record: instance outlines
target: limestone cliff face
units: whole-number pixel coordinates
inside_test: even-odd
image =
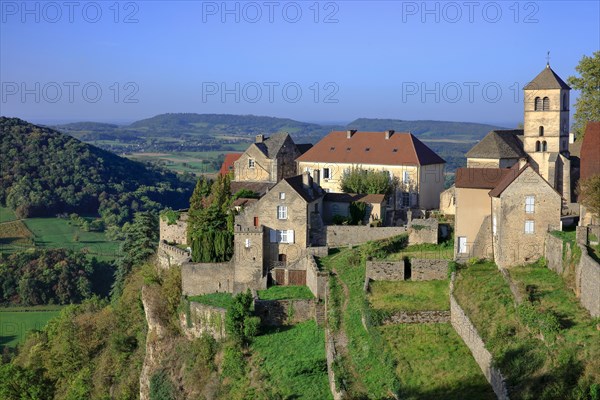
[[[145,285],[142,289],[142,298],[146,319],[148,326],[148,331],[146,341],[146,353],[140,376],[140,400],[149,400],[149,393],[150,379],[159,366],[166,352],[164,339],[166,338],[168,330],[157,314],[159,306],[156,300],[157,297],[152,294],[153,289]]]

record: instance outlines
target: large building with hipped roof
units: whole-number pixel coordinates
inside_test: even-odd
[[[444,187],[444,175],[445,161],[411,133],[390,131],[380,132],[364,132],[353,130],[332,131],[309,150],[297,158],[298,173],[308,172],[327,192],[342,193],[341,182],[342,177],[353,168],[388,172],[389,176],[398,178],[400,184],[397,192],[390,199],[392,209],[410,208],[437,209],[439,205],[439,196]]]

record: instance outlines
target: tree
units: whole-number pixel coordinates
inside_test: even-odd
[[[227,334],[238,344],[243,345],[247,345],[250,341],[258,332],[260,321],[258,317],[252,316],[253,308],[253,298],[249,289],[244,293],[240,293],[235,296],[233,302],[228,308],[226,315],[225,325]]]
[[[575,105],[576,110],[574,117],[573,129],[578,138],[582,138],[584,134],[586,124],[591,121],[600,121],[600,51],[596,51],[591,57],[583,56],[576,68],[581,77],[572,76],[568,78],[568,84],[574,89],[580,91],[580,95]]]
[[[584,180],[580,180],[579,185],[578,191],[580,202],[588,209],[590,213],[594,214],[597,218],[600,217],[600,175],[595,175],[591,177]]]
[[[7,400],[20,400],[24,399],[39,400],[50,400],[54,398],[54,388],[52,382],[44,377],[43,369],[24,368],[11,364],[0,365],[0,398]]]
[[[349,193],[372,194],[390,194],[393,188],[393,181],[387,171],[366,170],[359,167],[353,167],[351,170],[343,175],[341,181],[341,187],[343,192]]]

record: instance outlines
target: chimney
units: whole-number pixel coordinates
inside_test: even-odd
[[[386,130],[385,133],[385,139],[388,140],[389,140],[392,135],[393,135],[395,131],[393,130]]]
[[[357,130],[347,130],[347,139],[350,139],[356,131]]]
[[[262,143],[264,140],[264,134],[259,134],[257,135],[256,135],[255,139],[255,143]]]
[[[307,171],[305,171],[302,176],[302,183],[304,188],[308,190],[308,189],[312,188],[312,178],[309,172]]]
[[[315,169],[317,170],[314,170],[314,182],[318,185],[320,185],[320,181],[321,171],[319,169]]]

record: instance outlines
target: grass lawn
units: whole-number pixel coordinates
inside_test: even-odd
[[[24,220],[26,225],[33,234],[36,246],[46,248],[66,248],[74,250],[86,250],[89,254],[104,260],[114,259],[118,255],[120,242],[107,240],[104,233],[100,232],[85,232],[78,227],[69,223],[69,219],[53,218],[31,218]]]
[[[251,348],[252,352],[262,371],[265,372],[272,384],[282,391],[286,399],[326,400],[332,398],[329,388],[326,363],[324,331],[316,325],[315,321],[309,321],[288,327],[283,327],[270,329],[254,339]]]
[[[14,214],[13,210],[7,207],[1,207],[0,205],[0,223],[13,221],[17,219],[16,215]]]
[[[24,307],[0,308],[0,349],[5,346],[9,347],[13,347],[22,342],[23,342],[28,332],[32,330],[39,330],[43,328],[49,320],[59,314],[61,306],[39,306],[35,307]]]
[[[438,281],[375,281],[370,283],[370,292],[369,299],[370,303],[373,308],[387,311],[407,311],[430,310],[449,310],[449,280],[440,280]]]
[[[258,293],[259,299],[264,300],[274,300],[297,299],[314,299],[314,296],[310,290],[307,286],[272,286],[265,290],[259,290]]]
[[[456,283],[455,295],[485,341],[497,364],[507,378],[511,390],[510,397],[517,399],[565,399],[586,398],[582,393],[589,395],[590,385],[600,383],[600,336],[596,326],[600,320],[591,318],[579,305],[575,297],[561,278],[546,268],[531,266],[510,269],[512,279],[519,284],[524,294],[529,293],[536,310],[550,312],[559,318],[561,329],[555,341],[544,341],[537,332],[529,330],[520,319],[515,308],[512,294],[506,282],[493,263],[480,263],[460,271]]]
[[[454,251],[451,243],[443,243],[441,244],[424,244],[410,245],[398,252],[390,253],[386,260],[401,260],[407,257],[411,258],[434,259],[445,259],[449,260],[453,259]]]
[[[401,383],[400,398],[417,400],[434,399],[456,400],[469,399],[496,399],[495,395],[469,350],[449,323],[440,324],[403,324],[382,326],[378,328],[387,342],[397,363],[396,371]]]
[[[233,302],[233,296],[228,293],[213,293],[199,296],[192,296],[187,298],[191,302],[195,302],[205,304],[211,306],[224,308],[228,308]]]

